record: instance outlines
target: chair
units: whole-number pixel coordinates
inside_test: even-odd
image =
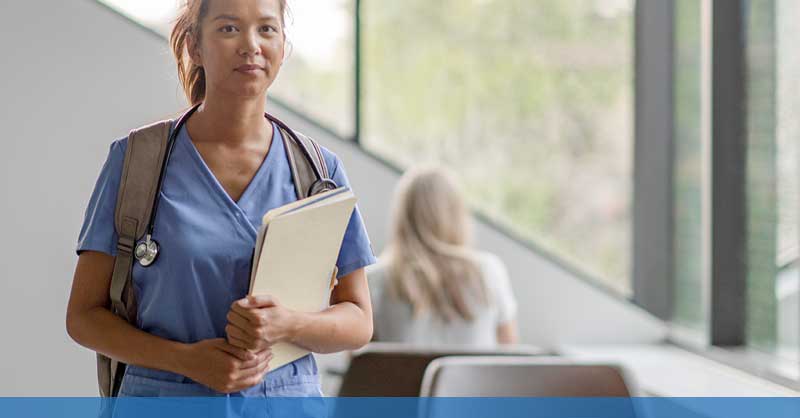
[[[414,397],[419,396],[421,385],[425,371],[431,361],[448,356],[533,356],[547,354],[543,349],[529,346],[513,346],[498,348],[473,348],[461,346],[422,346],[398,343],[372,343],[354,353],[349,366],[342,379],[338,396],[343,397]]]
[[[552,357],[451,357],[435,359],[426,369],[419,396],[428,397],[623,397],[632,397],[631,380],[619,366],[599,363],[579,363],[562,358]]]

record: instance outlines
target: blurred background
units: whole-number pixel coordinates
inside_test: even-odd
[[[519,310],[520,342],[577,361],[607,361],[624,366],[645,393],[660,396],[781,396],[800,390],[800,308],[798,304],[798,230],[800,111],[800,55],[793,42],[800,38],[800,7],[795,0],[466,0],[298,0],[290,2],[289,38],[292,52],[272,89],[267,109],[337,153],[347,166],[377,256],[385,246],[389,231],[389,200],[402,171],[423,160],[448,166],[463,184],[476,226],[476,246],[499,256],[506,263]],[[0,261],[0,324],[5,331],[0,359],[0,396],[95,396],[94,354],[72,342],[64,330],[64,314],[75,262],[74,247],[84,210],[109,144],[141,124],[174,115],[186,106],[166,40],[179,2],[171,0],[8,0],[0,4],[0,49],[6,53],[0,68],[1,118],[3,129],[1,212],[6,230]],[[326,393],[335,394],[347,367],[347,355],[320,356]]]

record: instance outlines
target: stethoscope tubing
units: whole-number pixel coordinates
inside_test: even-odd
[[[167,143],[166,151],[159,175],[156,191],[146,230],[145,241],[137,245],[134,256],[139,262],[142,267],[147,267],[153,264],[157,258],[160,252],[159,244],[152,238],[158,206],[160,201],[159,196],[166,173],[168,163],[170,159],[179,131],[191,115],[198,109],[201,104],[196,104],[183,114],[175,123],[170,132]],[[295,132],[291,129],[283,122],[266,112],[265,117],[284,131],[289,133],[294,141],[299,145],[305,157],[309,161],[317,179],[315,184],[321,182],[321,184],[336,187],[335,182],[329,178],[323,176],[321,169],[316,163],[311,155],[311,152],[297,136]]]

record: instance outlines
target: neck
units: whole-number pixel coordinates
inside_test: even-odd
[[[205,100],[192,117],[198,130],[204,134],[198,136],[209,140],[223,142],[233,145],[244,144],[252,141],[261,142],[271,128],[271,126],[264,116],[266,97],[251,99],[233,99],[229,97],[216,97],[208,94]]]

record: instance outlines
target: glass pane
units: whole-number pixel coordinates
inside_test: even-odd
[[[270,91],[275,97],[346,138],[354,136],[354,26],[354,0],[289,1],[291,15],[286,25],[290,46],[287,50],[287,58],[277,79]]]
[[[630,293],[630,237],[632,146],[633,0],[598,1],[594,0],[447,0],[443,1],[409,0],[400,2],[365,1],[363,6],[365,84],[363,142],[370,150],[404,167],[418,161],[433,160],[447,164],[461,176],[472,206],[517,235],[533,241],[624,294]]]
[[[798,283],[800,279],[798,256],[800,217],[798,215],[800,198],[800,153],[798,149],[800,138],[800,74],[800,53],[796,44],[800,36],[800,31],[796,19],[800,14],[800,3],[794,0],[778,0],[777,16],[777,84],[776,88],[777,104],[777,221],[777,263],[778,275],[775,292],[777,299],[778,353],[787,358],[798,360],[800,321],[800,308],[798,304]]]
[[[290,15],[286,23],[289,43],[286,60],[276,81],[270,89],[271,95],[343,137],[352,137],[354,133],[353,115],[354,79],[354,49],[353,40],[354,0],[315,0],[311,1],[290,1]],[[184,4],[185,0],[100,0],[139,23],[152,29],[168,39],[179,5]]]
[[[674,157],[674,273],[675,277],[674,296],[675,304],[673,322],[702,332],[707,324],[705,311],[708,305],[705,290],[707,279],[705,242],[709,225],[705,216],[708,187],[704,180],[708,166],[704,141],[708,141],[704,129],[705,120],[704,101],[708,99],[703,80],[704,68],[704,38],[705,34],[703,2],[692,0],[676,0],[675,8],[674,117],[675,152]]]
[[[168,37],[174,21],[180,0],[100,0],[100,2],[105,4],[143,25],[152,29],[165,37]]]
[[[776,311],[775,284],[777,269],[776,262],[776,179],[776,158],[775,49],[775,0],[755,0],[750,2],[748,13],[748,82],[747,195],[748,217],[747,222],[748,244],[748,317],[747,331],[749,343],[753,346],[772,351],[776,341]]]
[[[747,328],[748,345],[759,350],[776,353],[796,370],[798,357],[798,332],[800,328],[800,311],[798,307],[798,200],[800,196],[798,181],[798,141],[800,129],[797,116],[800,106],[797,92],[800,87],[800,56],[796,49],[796,41],[800,34],[795,21],[800,9],[795,0],[750,0],[749,5],[748,22],[749,118],[747,183],[748,203],[748,314]]]

